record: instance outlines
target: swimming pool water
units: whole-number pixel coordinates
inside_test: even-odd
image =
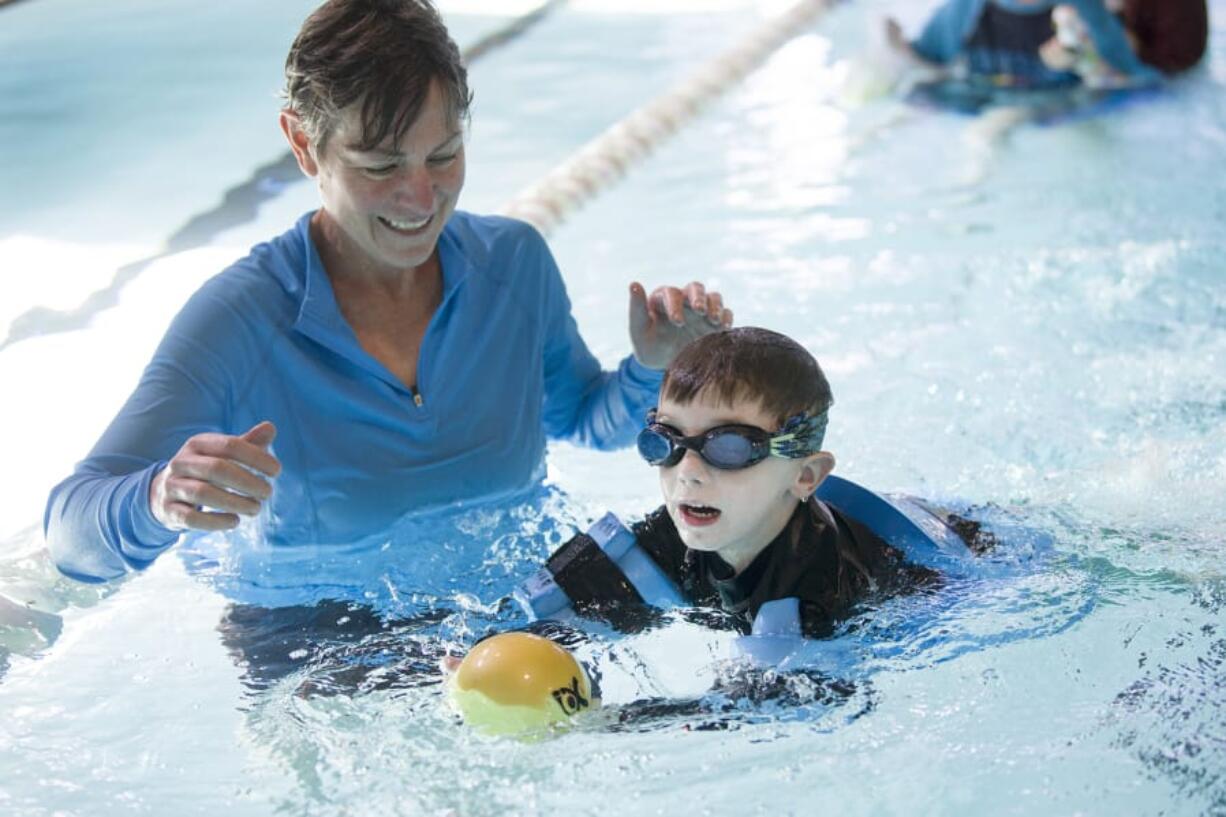
[[[608,365],[625,353],[625,286],[701,279],[720,288],[741,322],[785,330],[818,354],[837,395],[828,438],[842,474],[876,488],[980,505],[1053,536],[1050,553],[1014,549],[937,597],[900,599],[858,618],[826,645],[832,685],[793,679],[782,704],[712,696],[702,713],[642,701],[689,701],[707,692],[727,636],[685,621],[622,640],[596,630],[576,651],[600,668],[606,712],[570,733],[536,744],[486,740],[464,730],[441,704],[432,662],[488,630],[522,622],[500,599],[557,544],[608,508],[630,518],[656,505],[654,474],[631,454],[551,447],[549,485],[515,505],[408,523],[373,540],[331,552],[273,552],[244,535],[200,542],[116,587],[100,589],[57,580],[42,552],[40,517],[46,490],[86,451],[128,392],[175,308],[205,278],[315,204],[310,184],[292,185],[206,246],[160,259],[112,287],[117,268],[157,253],[168,236],[282,152],[274,121],[279,61],[309,3],[107,4],[29,0],[0,11],[0,327],[24,326],[22,338],[0,349],[7,470],[0,516],[0,595],[38,612],[0,611],[0,813],[373,814],[629,813],[790,814],[1226,814],[1226,558],[1226,287],[1223,283],[1226,52],[1220,47],[1226,4],[1212,1],[1213,39],[1204,66],[1161,97],[1094,119],[994,132],[998,122],[914,110],[885,98],[855,105],[841,91],[874,22],[888,11],[915,25],[926,9],[883,0],[840,5],[550,238],[587,341]],[[471,69],[475,98],[464,208],[491,212],[581,145],[787,4],[574,2]],[[471,2],[442,4],[462,46],[510,15]],[[309,614],[290,605],[330,600]]]

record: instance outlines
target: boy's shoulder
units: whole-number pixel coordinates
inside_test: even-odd
[[[814,498],[801,507],[782,540],[776,543],[771,567],[763,573],[761,583],[754,593],[755,610],[767,602],[794,597],[800,600],[803,629],[807,635],[826,635],[836,621],[848,615],[855,606],[876,593],[896,586],[895,576],[905,560],[900,552],[886,543],[864,524],[831,505]]]
[[[828,636],[835,623],[853,613],[858,606],[867,601],[910,591],[939,580],[939,574],[931,569],[910,563],[901,551],[887,543],[865,524],[832,504],[813,499],[808,505],[814,522],[791,555],[796,562],[787,573],[792,577],[791,587],[780,586],[775,591],[780,598],[794,596],[800,599],[803,630],[808,637]]]

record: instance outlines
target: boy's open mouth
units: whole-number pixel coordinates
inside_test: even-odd
[[[678,508],[685,523],[691,526],[701,526],[713,524],[720,517],[721,511],[714,507],[696,504],[680,503]]]

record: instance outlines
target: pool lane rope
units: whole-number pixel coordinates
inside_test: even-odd
[[[637,163],[644,159],[672,135],[699,115],[706,106],[749,75],[775,51],[799,34],[829,8],[834,0],[802,0],[789,10],[765,23],[732,48],[709,61],[676,86],[637,109],[610,127],[513,199],[501,209],[504,214],[531,223],[546,236],[585,203],[617,182]]]
[[[547,0],[538,7],[510,21],[507,25],[484,36],[464,49],[462,56],[466,65],[470,65],[488,53],[512,41],[521,35],[558,7],[565,4],[568,0]]]

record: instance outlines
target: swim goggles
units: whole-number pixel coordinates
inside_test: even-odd
[[[714,427],[699,435],[685,437],[672,427],[656,422],[656,410],[652,409],[647,416],[647,425],[639,434],[637,440],[638,451],[645,461],[654,466],[671,467],[679,463],[687,450],[692,450],[712,467],[723,470],[740,470],[756,464],[770,456],[793,459],[805,457],[820,450],[827,422],[826,412],[813,416],[802,414],[790,418],[777,433],[773,434],[755,426],[735,424]]]

